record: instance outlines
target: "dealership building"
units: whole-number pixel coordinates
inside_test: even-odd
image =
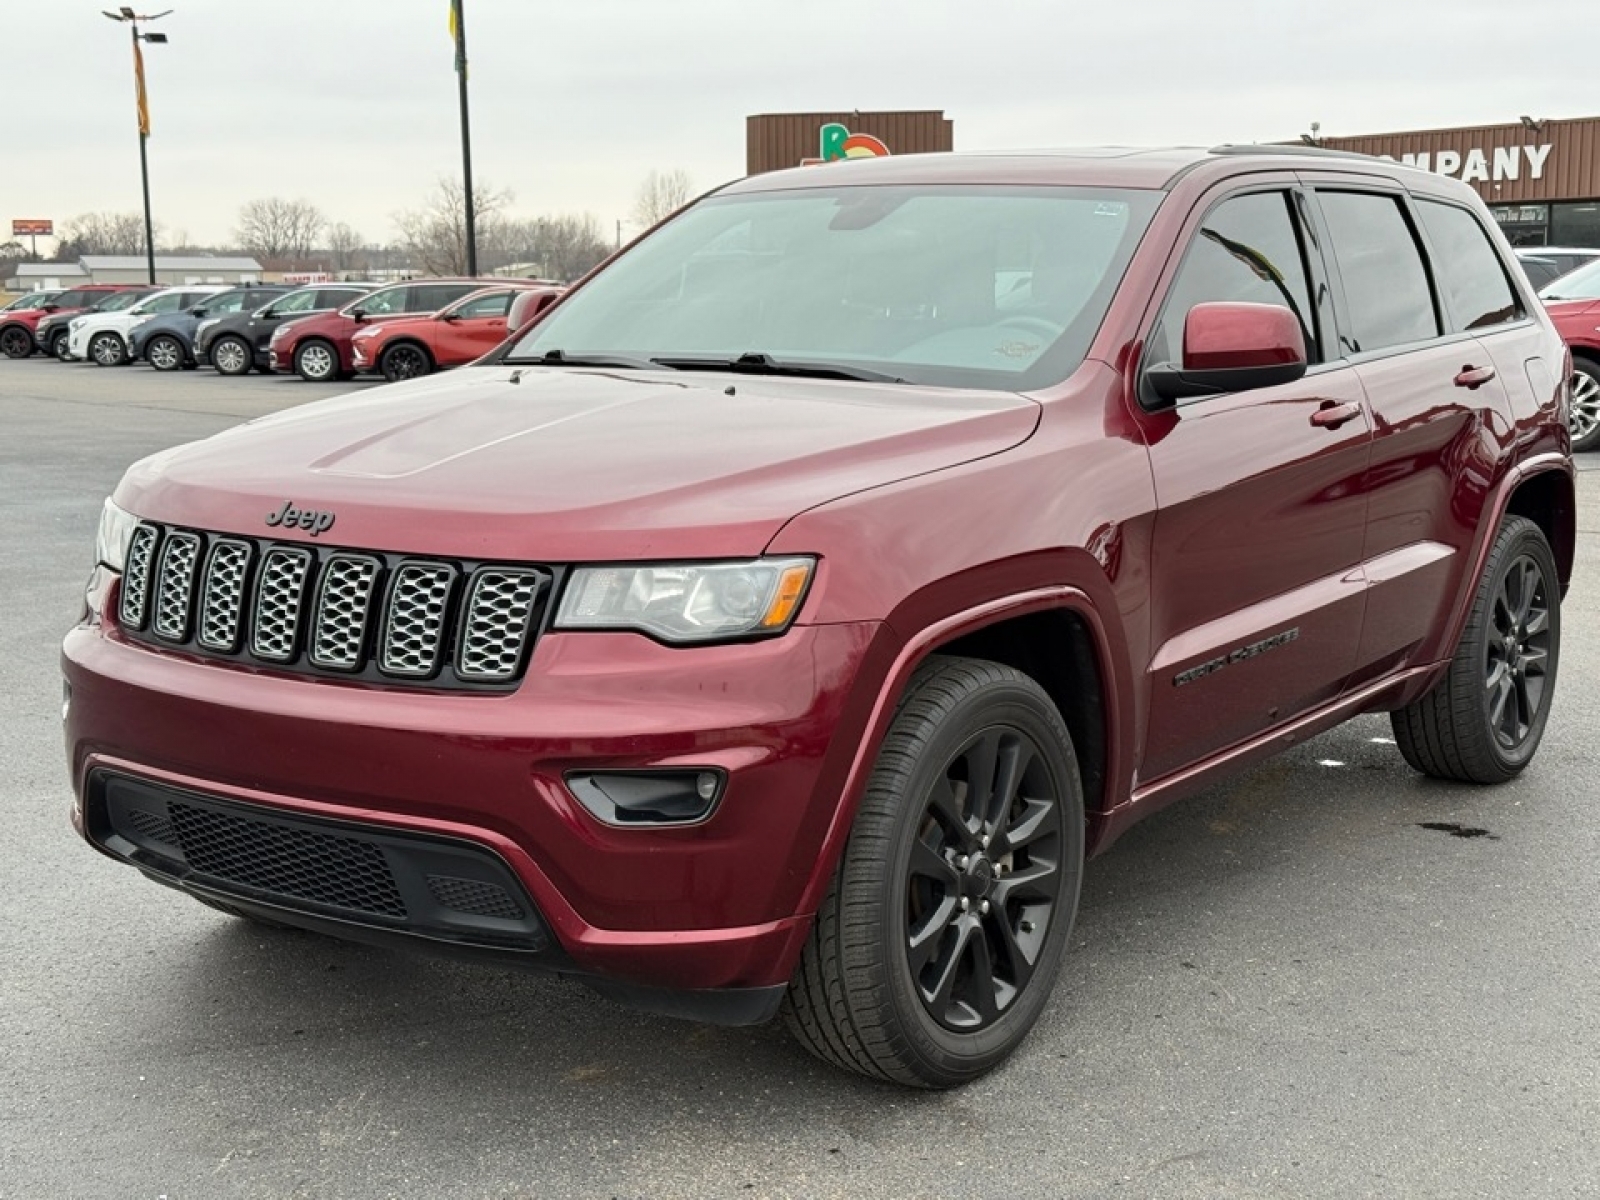
[[[1362,136],[1321,138],[1318,145],[1396,159],[1468,183],[1483,197],[1512,244],[1600,247],[1600,116],[1561,120],[1525,117],[1514,123]]]

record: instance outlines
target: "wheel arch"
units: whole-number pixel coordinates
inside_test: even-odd
[[[1564,598],[1570,585],[1575,559],[1576,531],[1576,502],[1574,481],[1570,474],[1551,465],[1522,477],[1512,485],[1495,527],[1508,515],[1525,517],[1539,526],[1554,555]]]

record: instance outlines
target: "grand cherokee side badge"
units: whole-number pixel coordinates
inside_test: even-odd
[[[296,508],[291,501],[286,501],[280,509],[268,515],[264,521],[270,527],[297,528],[309,531],[314,538],[333,526],[336,518],[332,511],[303,510]]]
[[[1180,687],[1217,672],[1231,665],[1263,654],[1297,640],[1300,632],[1298,627],[1293,627],[1251,644],[1237,648],[1226,654],[1179,673],[1173,677],[1173,686]]]

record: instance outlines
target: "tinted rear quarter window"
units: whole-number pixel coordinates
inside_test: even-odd
[[[1340,337],[1348,353],[1370,352],[1392,346],[1434,338],[1440,334],[1431,289],[1421,252],[1399,199],[1389,195],[1340,191],[1321,191],[1318,198],[1327,226],[1332,250],[1343,284],[1347,310]]]
[[[1516,320],[1522,315],[1521,307],[1507,278],[1504,267],[1478,220],[1467,210],[1445,203],[1420,198],[1416,204],[1429,239],[1436,278],[1447,302],[1453,325],[1460,329],[1480,329]]]

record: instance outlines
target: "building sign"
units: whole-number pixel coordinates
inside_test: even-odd
[[[844,125],[837,122],[822,125],[819,132],[820,157],[801,159],[801,165],[811,165],[857,158],[890,156],[890,149],[881,139],[867,134],[853,133]]]
[[[1384,154],[1379,157],[1459,179],[1465,182],[1506,182],[1541,179],[1553,146],[1550,142],[1538,145],[1528,144],[1495,147],[1490,151],[1475,147],[1463,151],[1444,149],[1434,152],[1407,152],[1397,155]]]
[[[53,236],[53,221],[46,219],[13,219],[12,224],[12,237],[29,236]]]
[[[301,285],[316,284],[334,282],[334,277],[330,272],[310,271],[303,272],[284,272],[282,276],[282,282],[286,284]]]

